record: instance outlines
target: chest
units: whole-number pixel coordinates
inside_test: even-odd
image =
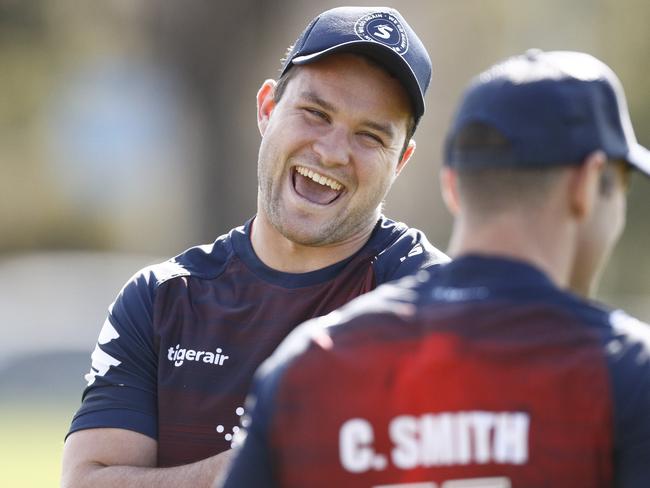
[[[256,369],[297,325],[310,318],[328,313],[372,287],[372,281],[365,273],[346,279],[337,279],[314,286],[299,288],[286,288],[272,285],[239,273],[235,275],[225,275],[215,280],[176,279],[158,291],[153,311],[154,345],[157,351],[159,434],[159,461],[162,465],[197,460],[227,449],[244,413],[244,402]]]

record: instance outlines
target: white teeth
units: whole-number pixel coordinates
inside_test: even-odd
[[[299,174],[303,176],[311,179],[315,182],[327,186],[336,191],[340,190],[344,187],[340,183],[330,178],[323,175],[318,174],[312,170],[302,167],[296,165],[296,170]]]

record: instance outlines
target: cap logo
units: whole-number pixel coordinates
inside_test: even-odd
[[[380,43],[392,49],[399,54],[402,55],[406,53],[408,49],[408,39],[403,27],[397,18],[389,13],[381,12],[376,12],[362,17],[355,23],[355,32],[361,39],[373,41]]]

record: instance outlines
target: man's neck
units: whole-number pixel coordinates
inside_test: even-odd
[[[303,273],[318,270],[341,261],[351,256],[364,246],[370,237],[374,226],[342,242],[320,246],[303,245],[292,241],[283,235],[267,220],[258,214],[252,223],[251,232],[251,244],[258,258],[267,266],[278,271],[292,273]]]
[[[547,274],[552,281],[561,288],[568,288],[574,249],[569,229],[560,225],[550,228],[538,222],[526,225],[524,223],[510,220],[506,218],[494,219],[484,225],[469,225],[465,222],[456,222],[449,248],[449,254],[453,257],[469,254],[477,254],[498,256],[510,258],[530,263]]]

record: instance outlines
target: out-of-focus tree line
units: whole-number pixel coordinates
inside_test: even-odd
[[[209,1],[117,0],[98,2],[0,0],[0,256],[47,250],[112,250],[170,256],[194,244],[208,242],[255,213],[256,161],[259,139],[255,116],[255,93],[264,78],[276,77],[284,51],[315,13],[342,3],[310,0],[265,0]],[[451,223],[439,196],[437,177],[446,125],[467,81],[495,61],[530,48],[584,50],[607,62],[623,81],[638,139],[650,146],[650,95],[646,84],[650,68],[650,37],[647,33],[650,3],[642,0],[432,0],[398,0],[388,3],[401,11],[421,36],[434,62],[434,78],[427,98],[428,110],[416,134],[417,152],[409,167],[399,178],[387,202],[386,214],[425,230],[431,241],[445,248]],[[650,181],[632,181],[627,230],[606,273],[601,296],[650,320],[650,259],[645,256],[650,245]]]

